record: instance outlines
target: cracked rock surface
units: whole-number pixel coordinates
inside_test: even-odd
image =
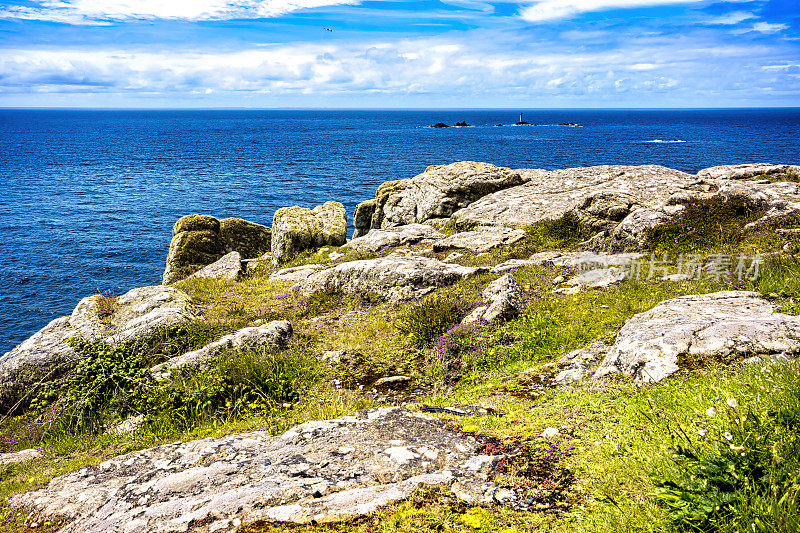
[[[710,294],[686,296],[664,301],[648,311],[635,315],[620,330],[613,345],[595,374],[595,378],[620,371],[642,382],[657,382],[679,370],[679,359],[697,357],[721,360],[756,355],[769,357],[792,355],[800,352],[800,317],[776,313],[773,304],[758,297],[757,293],[741,291],[724,291]]]
[[[635,209],[650,206],[663,205],[673,193],[687,188],[697,181],[696,177],[683,172],[656,165],[630,166],[607,165],[565,169],[552,171],[536,170],[518,170],[527,183],[489,194],[452,214],[460,224],[519,227],[527,226],[540,221],[558,219],[570,212],[585,226],[600,229],[610,229]]]
[[[473,230],[458,233],[435,243],[434,250],[443,250],[451,248],[458,248],[467,249],[475,252],[482,253],[503,245],[509,245],[517,242],[525,238],[527,234],[524,230],[501,227],[485,226],[487,227],[479,227]]]
[[[361,203],[356,209],[354,220],[356,228],[354,236],[361,236],[367,233],[370,228],[385,228],[423,222],[430,219],[448,218],[457,210],[486,195],[499,190],[524,183],[525,179],[520,172],[486,163],[469,161],[462,161],[446,165],[431,165],[422,173],[410,179],[386,182],[378,188],[375,198]]]
[[[506,274],[488,285],[482,292],[483,296],[487,303],[477,307],[467,316],[462,321],[462,325],[480,321],[489,323],[498,320],[507,320],[517,317],[524,309],[524,291],[512,274]]]
[[[276,437],[256,432],[170,444],[135,452],[56,478],[44,489],[15,496],[11,505],[33,507],[36,521],[58,516],[69,521],[61,532],[204,532],[233,530],[238,524],[261,520],[297,522],[328,522],[371,512],[378,507],[410,496],[414,489],[422,486],[443,485],[475,502],[492,502],[496,488],[485,479],[498,456],[482,455],[476,439],[449,431],[439,419],[398,408],[383,408],[326,421],[306,422]]]
[[[364,253],[376,252],[384,248],[405,245],[420,243],[429,243],[440,240],[446,237],[430,225],[422,224],[409,224],[406,225],[383,229],[371,229],[365,235],[355,238],[348,242],[346,246]]]
[[[293,286],[303,297],[322,292],[338,292],[346,294],[367,294],[371,292],[395,302],[423,296],[441,286],[449,285],[465,277],[488,270],[488,267],[466,267],[456,264],[444,263],[435,259],[419,256],[395,253],[383,258],[354,261],[339,264],[334,267],[314,273],[305,280]]]

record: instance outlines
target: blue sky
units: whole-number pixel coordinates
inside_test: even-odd
[[[181,107],[440,108],[504,107],[517,108],[592,107],[727,107],[800,106],[800,0],[527,0],[521,1],[443,0],[0,0],[0,107]]]

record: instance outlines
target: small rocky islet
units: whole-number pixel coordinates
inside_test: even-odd
[[[493,528],[492,513],[545,517],[552,525],[593,499],[581,488],[583,470],[568,463],[575,452],[554,437],[579,444],[584,427],[553,422],[551,427],[535,427],[514,409],[534,410],[554,394],[586,394],[625,386],[633,396],[731,366],[791,364],[800,350],[800,322],[792,292],[755,283],[758,267],[794,264],[800,230],[800,166],[764,164],[728,165],[691,174],[659,166],[601,166],[555,170],[502,168],[486,163],[464,161],[432,166],[413,178],[385,182],[354,210],[354,237],[348,241],[345,206],[333,200],[313,209],[286,206],[275,213],[270,227],[250,221],[189,214],[175,223],[161,286],[137,288],[115,298],[99,294],[82,299],[70,316],[56,319],[0,359],[0,406],[6,419],[39,420],[33,398],[44,389],[62,390],[82,360],[81,342],[117,347],[164,336],[163,332],[216,321],[209,341],[166,351],[136,376],[152,390],[204,371],[237,352],[287,353],[301,346],[323,369],[315,379],[356,400],[326,420],[315,420],[302,393],[288,402],[260,407],[301,422],[280,432],[250,431],[146,447],[70,470],[51,469],[48,477],[6,489],[8,509],[24,511],[25,528],[66,531],[265,531],[283,524],[345,523],[422,496],[432,506],[439,500],[482,523],[469,529]],[[519,331],[547,331],[547,308],[556,316],[559,308],[617,314],[607,321],[613,330],[577,334],[564,352],[545,360],[537,354],[546,341],[535,335],[521,342]],[[481,363],[466,359],[472,349],[518,355],[515,365],[490,364],[510,371],[482,385],[467,385]],[[27,464],[57,464],[59,453],[36,445],[0,456],[9,476]],[[145,430],[152,413],[144,412],[106,423],[105,432],[122,440]],[[622,302],[620,290],[647,291],[651,304]],[[395,344],[385,347],[368,332],[391,329]],[[692,225],[699,215],[712,222],[706,229]],[[716,242],[720,230],[731,233],[729,243]],[[370,361],[370,352],[386,354],[386,360]]]

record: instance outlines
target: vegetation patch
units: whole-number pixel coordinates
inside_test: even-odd
[[[800,526],[800,379],[797,363],[787,365],[762,368],[760,372],[750,372],[746,384],[756,392],[746,399],[720,394],[704,413],[707,418],[721,418],[718,424],[698,429],[677,425],[668,430],[673,443],[671,462],[653,473],[657,497],[677,527],[694,531],[797,531]]]
[[[429,345],[449,329],[464,318],[470,309],[477,304],[464,299],[462,295],[448,291],[437,292],[427,296],[418,302],[408,304],[400,312],[394,323],[396,328],[405,336],[409,344],[419,346]]]
[[[800,182],[800,173],[791,167],[783,171],[763,173],[748,179],[752,181],[767,181],[771,183],[788,182],[796,183]]]
[[[98,289],[98,294],[94,296],[96,307],[96,312],[98,319],[102,322],[107,324],[110,323],[118,306],[118,300],[111,290],[101,293]]]
[[[694,252],[712,249],[730,249],[735,247],[745,239],[744,226],[760,218],[765,212],[745,196],[735,196],[724,199],[716,196],[708,199],[696,200],[686,204],[684,210],[671,221],[648,230],[647,237],[648,247],[654,251],[687,252]]]

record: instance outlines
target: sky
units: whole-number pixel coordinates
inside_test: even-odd
[[[0,107],[197,108],[512,108],[765,107],[800,106],[800,0],[323,0],[0,0]]]

